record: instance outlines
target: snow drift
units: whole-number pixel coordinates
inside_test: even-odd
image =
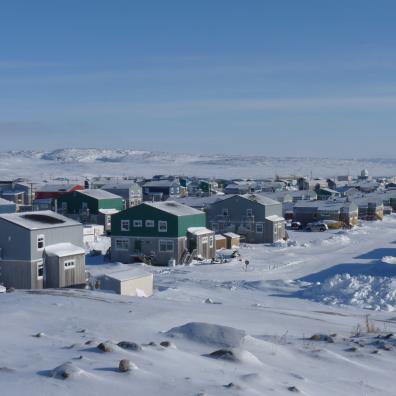
[[[392,311],[396,310],[396,279],[389,277],[380,277],[365,275],[350,276],[350,274],[338,274],[321,283],[320,282],[313,284],[303,291],[302,295],[306,298],[323,303],[333,305],[351,305],[367,309]]]
[[[191,322],[184,325],[172,328],[165,333],[170,337],[180,337],[185,339],[203,344],[223,347],[228,348],[235,348],[240,346],[243,340],[246,335],[245,331],[226,326],[207,323]]]

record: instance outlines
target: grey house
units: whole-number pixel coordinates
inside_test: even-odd
[[[300,222],[304,225],[317,221],[330,220],[343,223],[349,226],[356,225],[358,220],[358,207],[356,203],[352,202],[343,202],[321,201],[302,201],[295,204],[294,209],[293,220]]]
[[[31,199],[33,194],[32,189],[32,185],[26,183],[14,181],[0,181],[0,197],[1,197],[7,200],[12,201],[20,208],[28,207],[31,203]]]
[[[285,221],[282,215],[282,203],[258,194],[246,194],[244,195],[235,195],[223,200],[213,203],[207,210],[207,215],[208,227],[217,232],[234,232],[245,237],[246,242],[251,243],[271,243],[285,238]]]
[[[104,184],[101,188],[103,190],[119,196],[123,198],[125,202],[127,208],[132,207],[138,205],[143,201],[143,197],[142,188],[138,183],[134,182],[129,182],[125,181],[123,182],[111,184],[113,183]]]
[[[7,287],[30,289],[49,287],[66,287],[85,283],[85,255],[83,247],[83,226],[77,222],[51,211],[41,211],[39,212],[31,212],[4,214],[0,215],[0,283]]]

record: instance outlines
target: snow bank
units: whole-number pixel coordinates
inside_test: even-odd
[[[389,277],[379,277],[363,275],[353,276],[349,274],[341,274],[328,279],[324,282],[314,284],[309,287],[302,293],[304,297],[309,299],[327,304],[336,305],[351,305],[363,308],[377,310],[396,311],[396,279]]]
[[[191,322],[184,325],[170,329],[166,334],[171,337],[181,337],[196,342],[208,345],[212,345],[229,348],[234,348],[239,346],[246,335],[245,331],[231,327],[207,323],[195,322]]]
[[[6,292],[6,288],[4,286],[0,285],[0,293],[5,293]]]
[[[392,264],[396,264],[396,257],[390,256],[386,256],[384,257],[383,257],[381,261],[383,262],[381,263]]]

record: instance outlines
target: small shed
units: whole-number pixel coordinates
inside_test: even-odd
[[[216,253],[216,249],[214,241],[215,239],[215,235],[214,231],[210,230],[205,227],[189,227],[187,230],[187,235],[188,247],[190,252],[196,250],[196,255],[201,257],[205,259],[211,259],[215,257]]]
[[[99,278],[100,284],[100,288],[103,290],[109,290],[121,295],[129,296],[148,297],[153,295],[153,274],[141,270],[137,268],[121,270],[106,273]]]
[[[227,241],[226,237],[220,234],[216,234],[215,237],[216,250],[225,249],[227,248]]]
[[[59,243],[45,247],[45,287],[50,288],[55,288],[75,286],[85,284],[86,280],[85,263],[85,251],[81,247],[68,243]]]
[[[232,232],[228,232],[223,234],[226,239],[227,247],[228,249],[232,249],[234,247],[239,247],[240,243],[240,235],[237,234]]]

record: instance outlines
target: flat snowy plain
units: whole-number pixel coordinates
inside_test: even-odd
[[[224,264],[209,265],[201,264],[171,268],[145,268],[155,274],[155,295],[150,298],[129,298],[108,293],[73,290],[18,291],[11,293],[0,293],[0,395],[287,395],[295,392],[304,395],[395,395],[394,370],[396,363],[396,337],[377,338],[396,331],[395,290],[391,279],[396,273],[396,215],[390,215],[383,222],[367,223],[350,231],[334,231],[323,233],[290,232],[291,240],[288,244],[270,245],[247,245],[241,248],[242,259],[251,260],[246,272],[238,258]],[[70,361],[71,378],[65,379],[54,378],[52,369]],[[106,268],[124,267],[118,263],[99,264],[92,260],[88,270],[94,275]],[[130,352],[115,345],[121,341],[129,341],[141,344],[142,350]],[[128,359],[137,366],[129,373],[119,373],[118,364],[121,359]],[[332,336],[332,342],[307,340],[316,333]],[[113,352],[103,352],[95,347],[106,340],[113,346]],[[215,354],[216,359],[207,355],[220,349],[229,351]],[[170,341],[170,347],[159,346],[161,341]],[[351,275],[340,281],[339,276],[346,273]],[[370,329],[371,333],[366,332],[367,314]],[[221,329],[213,325],[228,326]]]
[[[71,148],[48,151],[22,151],[0,152],[0,178],[5,179],[12,177],[29,177],[35,181],[40,182],[45,179],[50,179],[61,177],[80,180],[84,177],[101,176],[134,176],[151,177],[155,174],[187,175],[201,177],[236,178],[257,178],[294,175],[300,176],[331,177],[339,175],[358,175],[362,169],[369,168],[370,174],[380,176],[394,176],[396,160],[391,158],[365,159],[299,158],[297,152],[295,157],[285,157],[228,155],[180,154],[126,149],[122,150],[108,149],[75,149]]]

